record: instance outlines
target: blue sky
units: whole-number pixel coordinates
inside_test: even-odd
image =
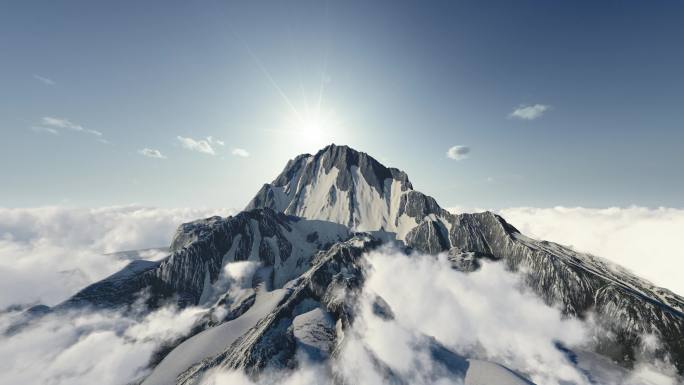
[[[348,144],[408,173],[415,187],[437,198],[443,206],[498,208],[516,206],[684,206],[684,48],[684,3],[627,1],[547,2],[538,1],[436,2],[295,1],[291,2],[172,2],[14,1],[3,4],[0,13],[0,206],[17,207],[52,205],[95,206],[135,203],[169,207],[243,207],[263,182],[271,181],[289,159],[302,152],[313,152],[328,143]],[[453,160],[446,153],[453,146],[466,146],[470,152],[456,151]]]

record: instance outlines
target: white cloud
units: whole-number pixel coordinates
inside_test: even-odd
[[[247,150],[240,148],[235,148],[232,150],[232,154],[236,156],[243,157],[249,157],[250,155],[250,154]]]
[[[521,119],[526,120],[533,120],[541,117],[546,111],[550,109],[550,106],[541,104],[536,104],[532,105],[522,105],[510,113],[509,117]]]
[[[92,313],[74,311],[66,314],[52,314],[12,335],[0,337],[0,383],[15,384],[84,385],[88,384],[113,385],[134,383],[147,373],[146,367],[156,349],[164,342],[169,341],[188,332],[194,322],[202,313],[202,309],[190,308],[179,311],[173,308],[163,308],[148,315],[141,320],[115,312],[107,311]],[[6,325],[15,314],[0,314],[0,321]]]
[[[432,337],[451,350],[462,355],[498,362],[532,376],[536,383],[553,384],[563,380],[581,382],[582,376],[573,369],[563,354],[555,348],[554,341],[559,341],[568,346],[578,346],[585,342],[586,330],[579,321],[564,319],[558,311],[543,304],[541,299],[518,291],[519,279],[517,275],[507,272],[501,264],[485,264],[478,272],[467,274],[454,270],[444,256],[437,258],[417,255],[407,256],[398,252],[382,251],[369,254],[372,271],[366,283],[361,322],[355,324],[359,343],[367,346],[393,370],[421,383],[433,383],[429,373],[423,373],[425,360],[431,360],[425,336]],[[372,303],[376,293],[388,303],[395,316],[395,321],[389,322],[373,316]],[[342,359],[355,362],[360,359],[344,353],[359,353],[355,350],[342,353]],[[348,368],[350,376],[358,371],[355,364]],[[365,378],[358,378],[358,383],[366,383]]]
[[[226,145],[224,144],[226,143],[222,140],[220,140],[211,136],[208,136],[207,139],[208,142],[212,144],[216,144],[222,146]]]
[[[41,120],[42,125],[55,128],[64,129],[91,134],[97,136],[102,136],[102,133],[98,131],[90,129],[87,129],[80,125],[72,122],[67,119],[60,118],[54,117],[43,117]]]
[[[167,157],[162,154],[159,150],[147,148],[144,148],[140,150],[139,149],[138,153],[144,156],[152,158],[161,159],[167,159]]]
[[[197,140],[187,137],[177,136],[177,138],[180,142],[183,147],[190,150],[208,154],[213,155],[217,155],[209,140],[205,140],[203,139]]]
[[[578,207],[572,208],[563,207],[541,208],[522,207],[498,210],[503,217],[522,232],[533,237],[569,245],[578,250],[590,253],[608,259],[629,269],[638,275],[684,296],[684,282],[680,274],[684,269],[684,250],[680,242],[684,225],[684,209],[662,208],[652,209],[641,207],[594,209]]]
[[[486,262],[478,272],[466,274],[453,270],[445,258],[397,253],[390,248],[368,254],[369,268],[355,323],[345,333],[344,344],[332,366],[333,372],[350,383],[385,383],[386,379],[372,363],[375,358],[380,359],[407,384],[462,384],[446,373],[441,365],[430,353],[430,337],[456,353],[500,363],[532,377],[537,383],[554,384],[567,380],[583,385],[582,375],[553,345],[557,341],[575,349],[586,345],[589,325],[573,319],[564,319],[556,309],[547,307],[536,296],[520,291],[518,276],[504,270],[501,264]],[[128,206],[91,209],[75,209],[52,207],[29,209],[0,209],[0,309],[14,303],[38,300],[52,304],[84,285],[67,286],[57,277],[64,271],[79,270],[86,284],[115,271],[126,263],[101,253],[168,244],[175,228],[181,222],[207,216],[232,214],[230,210],[162,209]],[[180,312],[172,308],[164,308],[140,320],[114,313],[72,313],[50,316],[13,336],[0,339],[0,383],[86,384],[96,382],[104,385],[136,382],[146,373],[144,366],[161,342],[187,331],[202,310],[194,308]],[[329,369],[304,362],[296,371],[267,373],[260,377],[259,384],[332,384]],[[601,372],[610,379],[604,384],[643,384],[656,379],[664,384],[674,384],[667,369],[645,362],[636,364],[634,372]],[[649,217],[674,220],[668,229],[681,228],[682,210],[648,210],[640,213],[606,214],[610,223],[624,223],[635,218],[647,222]],[[249,282],[256,266],[248,261],[227,265],[224,272],[226,279]],[[254,384],[240,373],[218,371],[206,378],[205,384]],[[371,309],[377,294],[390,305],[396,319],[390,321],[378,318]],[[666,236],[654,240],[641,236],[637,239],[649,247],[670,250],[678,238]],[[508,209],[521,211],[518,217],[530,218],[540,210],[542,223],[558,221],[551,209]],[[18,312],[0,313],[0,330],[7,326]],[[216,285],[229,291],[245,285]],[[567,228],[565,223],[553,231]],[[659,243],[667,237],[669,243]]]
[[[43,124],[56,127],[63,128],[73,129],[78,131],[83,130],[83,127],[75,124],[66,119],[51,117],[43,117],[41,120]]]
[[[35,79],[46,85],[51,86],[55,85],[56,84],[53,80],[46,77],[41,76],[36,74],[34,74],[33,77]]]
[[[457,146],[453,146],[447,150],[446,155],[449,158],[455,160],[459,160],[466,159],[471,150],[470,147],[466,146],[456,145]]]
[[[261,265],[260,263],[253,261],[238,261],[225,264],[217,280],[209,286],[206,289],[202,294],[199,305],[209,306],[214,303],[227,294],[229,298],[238,298],[244,295],[248,291],[252,291],[252,285],[254,274]],[[220,313],[226,309],[218,309]]]
[[[48,133],[54,135],[59,135],[59,131],[53,128],[48,127],[36,126],[32,126],[31,129],[32,130],[35,132],[42,133]]]
[[[235,210],[221,209],[189,209],[185,208],[169,209],[134,206],[120,206],[89,209],[58,207],[24,208],[0,208],[0,309],[12,304],[39,302],[52,305],[66,298],[77,290],[122,268],[129,261],[104,253],[168,246],[177,226],[184,222],[215,215],[227,216],[233,214]],[[159,259],[158,253],[151,252],[141,257],[148,259]]]

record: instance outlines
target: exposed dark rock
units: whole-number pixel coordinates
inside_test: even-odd
[[[407,245],[421,252],[431,254],[436,254],[445,250],[449,249],[449,244],[447,232],[443,225],[440,222],[431,220],[425,220],[407,234],[405,241]]]
[[[364,268],[361,262],[361,256],[367,251],[381,245],[379,241],[366,234],[356,236],[348,241],[338,243],[325,252],[319,253],[313,261],[311,268],[294,281],[286,296],[276,308],[223,352],[217,356],[203,361],[189,369],[178,377],[178,384],[197,384],[206,371],[217,366],[232,369],[241,369],[252,376],[257,376],[265,367],[280,368],[293,368],[296,364],[294,356],[296,345],[291,329],[292,321],[297,314],[296,310],[303,302],[312,300],[321,303],[335,319],[340,319],[345,325],[351,322],[356,295],[360,289],[363,280]]]
[[[372,310],[373,314],[387,321],[392,320],[396,317],[395,316],[391,308],[387,302],[380,296],[376,296],[372,304]]]
[[[213,217],[184,224],[180,226],[172,243],[171,255],[159,262],[135,261],[119,272],[82,290],[62,304],[58,305],[58,309],[88,306],[112,308],[131,305],[143,294],[150,309],[174,297],[180,306],[198,304],[208,278],[209,283],[216,282],[225,263],[232,261],[254,260],[266,266],[279,266],[273,278],[284,283],[305,271],[307,266],[288,261],[293,251],[290,239],[300,239],[304,242],[312,227],[326,229],[326,242],[346,239],[349,230],[340,225],[303,220],[276,213],[269,209],[257,209],[226,218]],[[314,252],[322,247],[318,242],[310,242],[307,247],[312,250],[310,254],[296,256],[305,259],[311,258]]]

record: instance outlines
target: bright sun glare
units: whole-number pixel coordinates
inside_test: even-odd
[[[323,110],[319,108],[307,108],[294,112],[291,120],[291,128],[295,133],[298,139],[308,146],[321,146],[333,141],[336,133],[339,128],[339,123],[333,111],[331,110]]]

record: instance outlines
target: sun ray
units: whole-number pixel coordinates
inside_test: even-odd
[[[290,100],[282,89],[273,78],[268,70],[261,61],[251,49],[247,42],[241,39],[240,39],[250,56],[254,61],[258,67],[271,84],[276,90],[295,115],[299,115],[299,111]]]

